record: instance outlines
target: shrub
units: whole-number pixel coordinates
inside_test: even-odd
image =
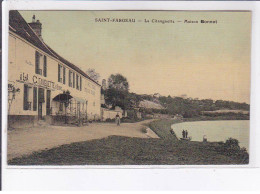
[[[147,128],[145,127],[144,126],[141,130],[142,133],[147,133]]]
[[[112,119],[108,118],[107,117],[106,122],[115,122],[115,119]]]
[[[121,120],[121,122],[128,123],[132,123],[142,121],[142,119],[135,118],[123,117]]]
[[[128,116],[126,116],[130,119],[136,119],[137,117],[136,111],[134,110],[128,110],[127,113]]]
[[[224,145],[226,148],[231,149],[239,150],[240,149],[239,142],[238,140],[233,138],[229,138],[228,141],[227,139]]]
[[[154,118],[151,116],[144,115],[142,118],[145,120],[152,119]]]

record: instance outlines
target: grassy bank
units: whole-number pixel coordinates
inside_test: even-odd
[[[35,153],[31,155],[13,159],[7,162],[10,165],[180,165],[225,164],[248,164],[248,157],[244,153],[236,151],[237,152],[231,152],[225,151],[225,147],[221,144],[215,143],[186,142],[180,141],[169,141],[162,139],[150,139],[134,138],[114,136],[111,136],[107,138],[63,145],[59,147]]]
[[[232,164],[248,164],[249,160],[249,156],[245,149],[240,149],[237,142],[233,140],[225,143],[217,142],[205,142],[179,141],[175,135],[170,132],[171,126],[172,124],[182,122],[180,121],[164,119],[162,120],[157,120],[147,124],[161,139],[134,138],[115,136],[111,136],[107,138],[81,142],[64,145],[51,149],[33,153],[31,155],[13,159],[8,161],[8,165],[187,165]]]
[[[150,122],[150,123],[146,125],[151,129],[161,138],[165,140],[177,140],[177,139],[176,135],[171,133],[170,131],[171,129],[171,125],[176,123],[180,123],[182,121],[179,121],[171,119],[161,119],[163,120],[158,120]]]

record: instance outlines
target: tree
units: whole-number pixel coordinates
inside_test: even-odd
[[[129,90],[129,84],[127,80],[123,75],[119,74],[115,74],[110,75],[110,76],[108,80],[108,88],[113,88],[120,91],[124,91],[128,92]]]
[[[105,92],[105,97],[106,103],[112,106],[113,109],[116,106],[118,106],[125,110],[131,106],[131,102],[129,92],[129,84],[127,80],[124,76],[120,74],[116,74],[116,75],[113,74],[109,77],[108,82],[108,88]]]
[[[13,102],[14,98],[15,100],[16,94],[20,92],[20,88],[16,88],[13,84],[8,84],[8,106],[9,104],[8,109],[8,114],[10,114],[11,106]]]
[[[13,102],[14,98],[15,100],[16,94],[20,93],[20,88],[16,88],[13,84],[8,84],[8,115],[10,115],[11,106]],[[8,128],[12,127],[10,125],[10,120],[8,123]]]
[[[100,74],[95,71],[95,69],[91,68],[89,68],[86,73],[90,78],[97,82],[99,82]]]

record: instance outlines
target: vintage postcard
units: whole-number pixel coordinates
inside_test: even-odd
[[[249,136],[250,107],[251,11],[46,11],[10,10],[9,14],[8,55],[8,107],[7,162],[9,166],[43,166],[98,165],[228,165],[249,164],[250,158]]]

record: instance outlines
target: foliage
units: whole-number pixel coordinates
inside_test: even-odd
[[[142,133],[147,133],[147,128],[146,127],[142,127],[141,130]]]
[[[20,93],[20,88],[16,88],[13,84],[8,84],[8,106],[9,104],[8,109],[8,114],[11,108],[11,104],[12,105],[14,98],[15,100],[16,94]]]
[[[123,75],[119,74],[115,74],[110,75],[110,76],[108,80],[108,88],[110,88],[111,90],[111,88],[115,89],[119,91],[127,91],[128,93],[129,89],[129,84],[127,80]]]
[[[223,109],[235,110],[236,109],[249,111],[249,104],[230,101],[228,101],[218,100],[214,102],[212,99],[201,99],[203,100],[188,98],[175,97],[167,96],[169,97],[162,96],[158,98],[160,99],[159,100],[162,105],[166,107],[166,114],[170,114],[172,115],[179,114],[183,115],[184,118],[190,118],[198,116],[202,114],[202,111],[213,111]],[[219,113],[222,114],[224,113]]]
[[[109,122],[115,122],[115,121],[114,117],[113,119],[108,118],[104,121]]]
[[[89,68],[86,72],[87,75],[92,79],[97,82],[99,82],[100,74],[96,72],[94,68]]]
[[[220,147],[219,152],[230,157],[234,158],[242,163],[246,163],[246,165],[249,161],[249,155],[246,149],[247,148],[240,148],[238,139],[230,138]]]
[[[108,88],[105,92],[105,100],[107,104],[112,106],[114,109],[116,105],[117,106],[118,106],[125,110],[129,108],[131,105],[131,101],[129,93],[129,86],[128,82],[126,78],[120,74],[113,75],[113,74],[109,77],[108,82]]]
[[[123,117],[121,120],[122,123],[133,123],[142,121],[142,119],[137,119],[139,118],[134,119],[136,118]]]
[[[136,111],[134,110],[128,110],[127,112],[127,116],[132,119],[136,119],[137,117]]]
[[[129,84],[127,80],[123,75],[119,74],[112,74],[108,80],[108,89],[104,91],[105,99],[106,103],[114,108],[116,106],[118,106],[125,110],[131,109],[139,107],[140,102],[146,100],[161,104],[164,108],[162,109],[140,108],[140,112],[147,114],[153,115],[155,113],[161,114],[174,115],[178,114],[183,116],[185,118],[196,118],[205,115],[212,118],[225,115],[227,119],[228,118],[249,119],[249,114],[245,115],[240,113],[212,113],[208,114],[203,111],[213,111],[225,109],[232,110],[244,110],[249,111],[251,105],[244,103],[239,103],[237,102],[220,100],[214,101],[211,99],[198,99],[178,97],[165,96],[161,96],[157,98],[152,95],[145,94],[141,95],[129,92]]]
[[[228,141],[227,139],[224,145],[226,147],[229,149],[240,149],[239,142],[238,140],[233,138],[229,138]]]

